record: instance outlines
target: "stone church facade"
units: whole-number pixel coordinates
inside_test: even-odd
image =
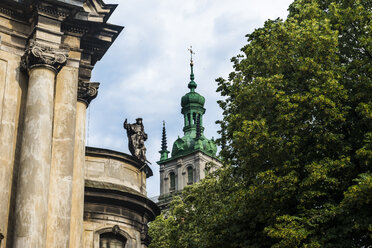
[[[86,110],[90,103],[97,95],[99,83],[90,81],[91,73],[95,65],[104,55],[124,27],[107,23],[117,5],[106,4],[101,0],[1,0],[0,7],[0,248],[27,248],[84,247],[88,248],[111,247],[143,248],[148,246],[147,223],[155,218],[159,213],[159,207],[146,197],[146,178],[153,175],[151,169],[137,158],[124,153],[99,148],[85,147],[85,138]]]

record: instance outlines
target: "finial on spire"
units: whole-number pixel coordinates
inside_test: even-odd
[[[193,59],[192,55],[195,54],[193,50],[192,51],[192,47],[191,45],[189,49],[188,49],[190,53],[191,58],[190,59],[190,65],[193,66]]]
[[[191,69],[190,80],[191,80],[189,84],[188,83],[188,88],[190,88],[191,92],[194,92],[196,87],[197,87],[196,83],[194,81],[193,63],[193,59],[192,55],[195,54],[193,50],[192,51],[192,47],[191,45],[189,49],[188,49],[190,53],[191,58],[190,59],[190,65]]]

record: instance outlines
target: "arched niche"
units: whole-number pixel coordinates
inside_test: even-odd
[[[174,171],[170,171],[168,175],[169,179],[169,190],[172,191],[176,189],[177,180],[176,179],[176,175]]]
[[[188,164],[184,166],[183,166],[182,170],[183,182],[183,186],[190,185],[194,183],[195,181],[195,169],[193,165],[192,164]]]
[[[194,183],[195,179],[194,170],[193,166],[190,165],[186,167],[187,183],[189,185]]]
[[[124,248],[134,248],[136,243],[135,239],[128,234],[128,233],[121,229],[118,225],[114,225],[114,226],[102,228],[95,231],[94,233],[94,237],[93,248],[106,248],[105,246],[101,246],[102,244],[101,238],[102,239],[109,240],[111,237],[111,239],[115,239],[119,242],[116,243],[119,243],[120,241],[125,243]],[[122,247],[118,246],[116,246],[120,248]]]

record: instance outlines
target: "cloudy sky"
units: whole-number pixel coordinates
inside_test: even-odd
[[[128,153],[126,133],[121,125],[126,117],[131,124],[138,117],[142,117],[149,137],[146,143],[147,149],[147,156],[155,175],[147,180],[148,197],[159,195],[159,178],[158,165],[162,126],[162,120],[166,122],[169,151],[178,135],[182,137],[183,120],[180,103],[181,97],[190,90],[187,87],[190,72],[188,48],[192,45],[195,53],[194,58],[195,81],[198,85],[197,92],[206,97],[204,121],[206,138],[218,137],[217,131],[220,127],[214,123],[223,116],[216,101],[221,98],[216,91],[217,86],[215,79],[219,77],[226,77],[232,70],[231,58],[239,53],[246,41],[245,35],[262,26],[266,19],[285,18],[290,0],[135,0],[105,0],[105,4],[114,3],[120,4],[108,22],[126,27],[101,61],[97,63],[93,72],[92,82],[101,82],[98,96],[91,104],[87,112],[87,142],[89,146],[100,147]]]

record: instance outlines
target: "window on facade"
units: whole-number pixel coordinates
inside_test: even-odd
[[[104,233],[100,235],[100,248],[125,248],[126,243],[126,239],[122,236],[117,234],[111,233]]]
[[[188,184],[192,184],[194,179],[193,173],[193,169],[191,166],[187,168],[188,182]]]
[[[171,190],[175,189],[175,174],[176,173],[172,172],[169,174],[170,180],[170,188]]]

